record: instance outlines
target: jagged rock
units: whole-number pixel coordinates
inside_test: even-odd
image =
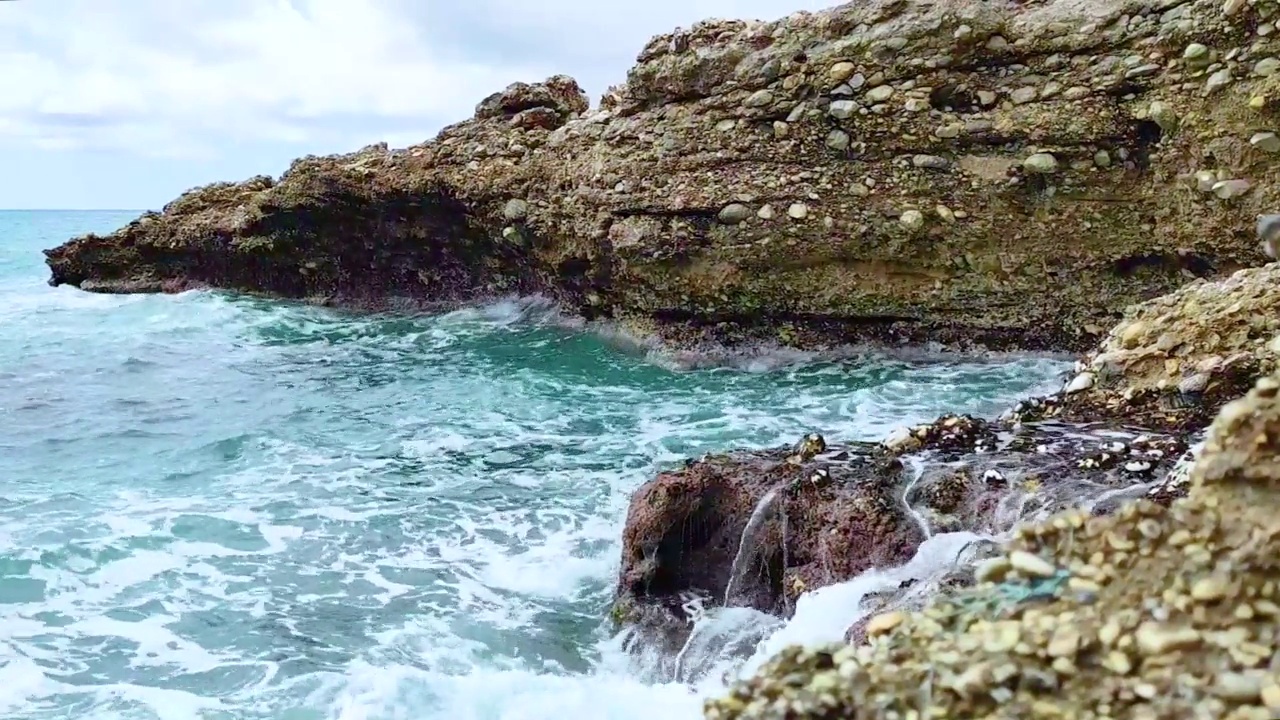
[[[811,348],[863,340],[1086,350],[1126,305],[1170,291],[1190,277],[1215,277],[1264,260],[1248,225],[1280,204],[1270,155],[1248,145],[1252,133],[1275,127],[1280,74],[1263,74],[1277,50],[1277,34],[1255,34],[1251,10],[1224,16],[1217,2],[1197,0],[1172,7],[1150,0],[1054,0],[1033,3],[861,0],[816,13],[799,12],[774,22],[710,21],[652,39],[622,85],[610,89],[594,112],[569,77],[512,86],[481,101],[474,118],[446,128],[432,141],[400,151],[375,146],[350,155],[298,160],[283,176],[201,187],[108,236],[86,236],[48,252],[53,281],[105,292],[177,290],[208,285],[351,305],[449,305],[512,292],[544,292],[588,317],[608,317],[676,344],[769,339]],[[903,208],[964,208],[949,222],[919,224]],[[1187,191],[1196,171],[1210,171],[1226,198]],[[736,202],[760,210],[738,223],[715,222],[720,209]],[[1147,115],[1153,102],[1178,111],[1176,133]],[[1025,173],[1021,161],[1048,155],[1057,163],[1052,174]],[[502,210],[513,197],[527,202],[527,214],[514,229]],[[1203,96],[1209,69],[1232,79],[1207,102]],[[916,155],[947,160],[946,170],[901,162]],[[1193,39],[1213,46],[1203,54],[1186,52]]]
[[[1261,379],[1247,396],[1225,405],[1210,429],[1204,452],[1193,468],[1190,495],[1167,508],[1146,502],[1132,503],[1108,518],[1069,512],[1018,532],[1007,555],[1026,554],[1060,571],[1048,579],[1019,574],[1009,561],[1007,575],[937,597],[919,612],[899,612],[887,622],[868,622],[880,632],[860,647],[789,648],[729,694],[706,703],[707,720],[907,717],[927,706],[933,717],[975,719],[1013,717],[1270,718],[1280,706],[1280,684],[1266,666],[1280,647],[1280,608],[1275,599],[1280,552],[1280,374]]]

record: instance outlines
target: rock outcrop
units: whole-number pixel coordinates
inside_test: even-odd
[[[966,530],[988,536],[1005,534],[1016,524],[1082,505],[1090,514],[1111,514],[1124,504],[1142,498],[1165,505],[1186,494],[1192,445],[1219,410],[1280,366],[1280,262],[1210,281],[1195,281],[1174,292],[1128,308],[1122,321],[1078,365],[1082,370],[1051,396],[1026,400],[996,420],[947,415],[933,423],[894,432],[883,442],[828,446],[826,440],[804,440],[794,448],[711,456],[658,476],[635,493],[627,520],[615,618],[633,623],[660,647],[678,650],[690,630],[689,600],[698,597],[701,605],[740,604],[785,618],[801,592],[850,579],[868,568],[903,565],[928,533]],[[865,610],[918,608],[930,597],[923,587],[913,587],[868,598]],[[969,584],[973,577],[962,567],[938,584],[953,588]],[[851,639],[860,639],[865,626],[851,628]]]
[[[1002,348],[1086,349],[1134,302],[1265,260],[1254,236],[1255,217],[1280,202],[1275,184],[1260,182],[1275,171],[1280,80],[1274,27],[1241,2],[1154,0],[1051,0],[1044,2],[860,0],[817,13],[799,13],[774,22],[710,21],[652,39],[623,84],[609,91],[595,111],[569,77],[513,86],[482,101],[472,119],[446,128],[431,142],[397,151],[378,145],[347,156],[300,159],[282,176],[200,187],[108,236],[81,237],[47,253],[53,281],[109,293],[214,286],[351,305],[453,304],[505,293],[542,292],[589,318],[608,318],[683,345],[764,338],[807,348],[861,340],[941,342]]]
[[[979,566],[980,585],[945,596],[918,613],[886,613],[867,622],[868,643],[858,647],[788,649],[753,678],[706,706],[708,719],[941,717],[946,718],[1050,718],[1083,717],[1260,719],[1273,717],[1280,706],[1280,683],[1273,662],[1280,640],[1280,400],[1280,374],[1261,379],[1247,396],[1226,405],[1211,427],[1203,454],[1193,468],[1191,493],[1168,508],[1149,502],[1132,503],[1107,518],[1071,511],[1018,532],[1007,553]]]

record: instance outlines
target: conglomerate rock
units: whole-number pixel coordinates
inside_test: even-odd
[[[866,645],[788,650],[705,709],[708,719],[907,718],[1099,718],[1239,720],[1272,718],[1280,707],[1280,679],[1275,664],[1280,632],[1280,376],[1263,377],[1246,397],[1226,404],[1211,427],[1203,454],[1194,466],[1189,496],[1166,507],[1142,501],[1100,518],[1073,510],[1019,531],[1006,554],[983,563],[976,572],[981,584],[937,599],[920,613],[884,613],[868,621]]]
[[[762,338],[810,348],[865,339],[1014,348],[1087,349],[1128,304],[1265,260],[1254,236],[1255,215],[1274,211],[1280,199],[1275,183],[1280,41],[1264,7],[1214,0],[1052,0],[1023,3],[970,0],[857,0],[825,11],[795,14],[774,22],[710,21],[655,38],[642,50],[625,83],[609,91],[594,111],[570,77],[513,86],[482,101],[474,118],[446,128],[434,140],[399,151],[377,145],[346,156],[302,158],[280,177],[200,187],[108,236],[86,236],[48,252],[53,281],[105,292],[174,290],[208,285],[351,305],[450,304],[506,293],[543,292],[589,318],[609,318],[680,345]]]

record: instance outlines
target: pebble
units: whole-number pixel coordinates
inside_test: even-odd
[[[803,203],[792,203],[788,208],[787,212],[788,216],[794,219],[799,220],[805,219],[808,215],[809,208]]]
[[[918,154],[913,157],[912,162],[915,167],[927,169],[946,169],[949,165],[949,161],[941,156],[922,154]]]
[[[829,76],[833,81],[838,83],[846,80],[852,76],[856,70],[856,66],[852,62],[843,61],[833,64],[829,70]]]
[[[1022,87],[1013,91],[1010,96],[1011,101],[1016,105],[1030,102],[1036,99],[1038,90],[1034,87]]]
[[[1022,574],[1031,577],[1053,577],[1057,571],[1054,565],[1038,556],[1022,550],[1017,550],[1009,554],[1010,566]]]
[[[1139,650],[1148,655],[1162,655],[1174,650],[1188,649],[1199,645],[1202,640],[1201,635],[1194,628],[1178,626],[1166,625],[1153,621],[1142,622],[1135,632],[1134,639]]]
[[[888,100],[894,93],[894,88],[889,85],[881,85],[869,90],[866,94],[867,100],[873,103],[881,103]]]
[[[894,612],[883,613],[872,618],[866,623],[865,632],[868,637],[874,637],[888,632],[900,625],[906,618],[905,613],[896,611]]]
[[[1207,61],[1209,57],[1209,51],[1208,47],[1200,43],[1193,42],[1184,49],[1183,58],[1190,63],[1198,63],[1202,61]]]
[[[1176,113],[1166,103],[1157,100],[1152,102],[1148,109],[1148,115],[1163,131],[1170,132],[1176,129],[1178,125],[1178,118]]]
[[[1097,150],[1093,157],[1094,164],[1102,168],[1110,167],[1112,162],[1110,154],[1104,149]]]
[[[1233,77],[1229,68],[1223,68],[1213,73],[1206,81],[1205,86],[1206,93],[1213,93],[1223,88],[1232,82]]]
[[[720,222],[730,225],[735,225],[744,221],[751,215],[751,211],[746,205],[739,203],[733,203],[726,206],[719,212],[717,217]]]
[[[1268,153],[1275,153],[1280,152],[1280,138],[1273,132],[1268,131],[1256,133],[1250,138],[1250,144],[1255,147]]]
[[[1253,185],[1248,181],[1243,179],[1234,179],[1215,182],[1212,186],[1211,190],[1218,198],[1226,200],[1241,196],[1249,190]]]
[[[846,119],[858,113],[858,104],[852,100],[838,100],[830,103],[828,109],[828,113],[832,116],[839,119]]]
[[[511,221],[518,221],[523,219],[527,216],[528,210],[528,203],[522,199],[515,198],[507,201],[503,209],[503,215],[506,220]]]
[[[976,93],[979,101],[982,106],[992,106],[996,101],[997,97],[995,93],[987,90],[981,90]]]
[[[771,204],[764,204],[756,213],[757,217],[763,220],[772,220],[777,214]]]
[[[935,130],[935,136],[941,139],[952,139],[958,137],[964,128],[964,125],[959,123],[953,123],[941,126]]]
[[[899,222],[906,228],[913,231],[918,230],[924,226],[924,216],[920,211],[912,209],[903,212],[899,218]]]
[[[838,129],[834,129],[828,133],[825,140],[825,144],[830,148],[839,151],[844,151],[850,146],[850,136],[845,132]]]
[[[1254,65],[1253,72],[1257,75],[1265,77],[1275,74],[1280,68],[1280,59],[1272,57],[1268,57],[1260,60]]]
[[[1041,174],[1049,174],[1055,172],[1058,168],[1058,163],[1056,158],[1050,153],[1035,153],[1024,160],[1022,164],[1024,169],[1029,172]]]
[[[1085,372],[1078,373],[1066,387],[1064,391],[1067,395],[1078,393],[1092,388],[1095,383],[1095,375],[1091,372]]]

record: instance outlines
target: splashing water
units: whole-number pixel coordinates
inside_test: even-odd
[[[724,600],[724,606],[728,607],[732,605],[734,584],[740,580],[756,548],[756,535],[772,509],[785,485],[780,485],[765,493],[756,504],[743,529],[739,543],[739,547],[732,563],[730,575],[726,585]],[[785,531],[782,540],[782,546],[786,546]]]
[[[112,230],[135,213],[0,213],[0,516],[0,712],[5,718],[454,719],[699,717],[701,696],[717,690],[725,672],[749,671],[784,643],[839,638],[854,618],[861,595],[948,562],[962,538],[940,532],[902,569],[884,569],[801,597],[787,623],[744,608],[712,609],[702,616],[681,660],[683,683],[651,683],[603,623],[617,570],[620,534],[629,494],[661,468],[708,451],[789,444],[813,427],[838,440],[877,439],[902,423],[928,421],[947,410],[996,415],[1015,398],[1055,384],[1064,362],[1029,358],[927,364],[864,354],[836,364],[786,353],[726,368],[680,372],[592,333],[565,327],[543,303],[511,301],[432,318],[367,316],[205,292],[166,296],[102,296],[46,286],[39,250],[82,232]]]

